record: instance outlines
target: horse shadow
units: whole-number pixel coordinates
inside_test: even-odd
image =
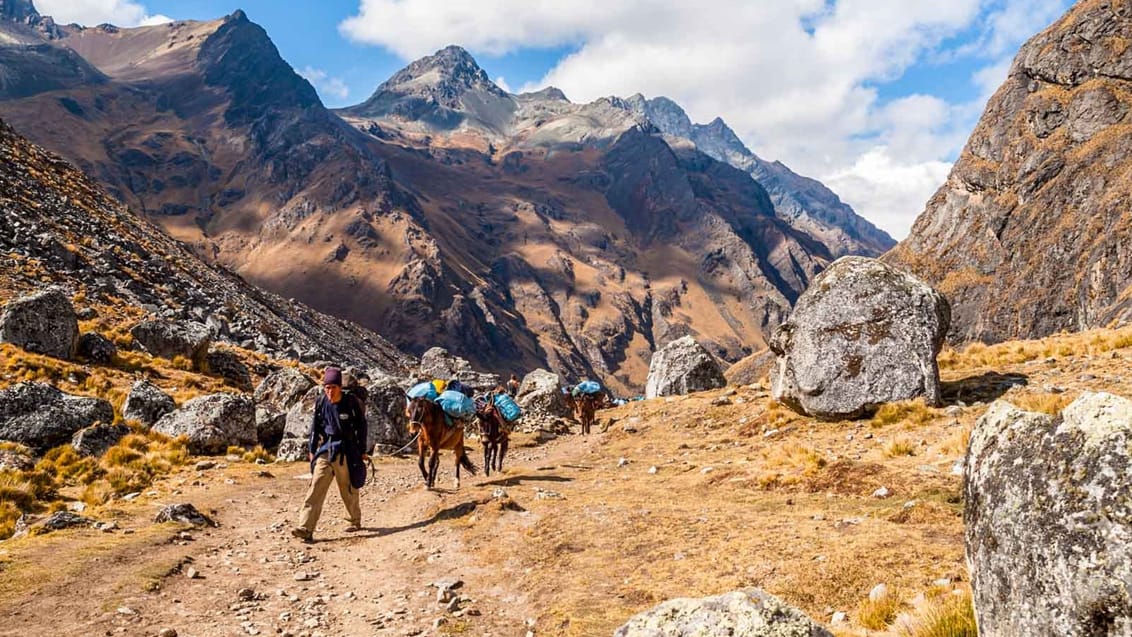
[[[571,482],[575,479],[567,477],[552,475],[523,475],[519,476],[511,476],[483,482],[479,483],[479,486],[499,486],[514,487],[526,482]]]
[[[1015,386],[1027,386],[1030,378],[1025,374],[1015,373],[1002,374],[994,371],[990,371],[976,376],[972,376],[952,381],[941,381],[941,400],[946,405],[954,405],[962,402],[968,405],[977,402],[990,402],[1000,397]]]

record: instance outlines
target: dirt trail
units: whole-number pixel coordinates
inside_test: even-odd
[[[522,475],[537,471],[553,481],[551,466],[586,452],[593,440],[574,436],[544,446],[513,451],[504,475],[465,477],[460,491],[452,492],[451,455],[444,454],[437,491],[424,491],[414,459],[380,460],[377,477],[362,491],[363,531],[346,534],[345,510],[332,487],[313,545],[304,545],[289,534],[307,485],[307,466],[301,463],[262,466],[234,463],[203,471],[187,470],[159,483],[153,490],[117,509],[100,511],[96,518],[116,520],[120,528],[110,533],[79,529],[0,544],[0,615],[7,618],[0,627],[0,635],[156,635],[170,627],[181,637],[207,637],[237,635],[429,635],[455,633],[504,636],[527,634],[527,620],[538,615],[522,591],[496,565],[481,563],[463,541],[460,520],[499,504],[491,498],[499,484],[515,485]],[[160,504],[189,501],[203,511],[212,511],[220,528],[200,529],[152,524],[152,514]],[[463,581],[455,592],[462,597],[453,610],[438,602],[434,582]],[[536,514],[520,513],[498,518],[515,531],[535,522]],[[191,568],[200,574],[195,579],[185,576]]]

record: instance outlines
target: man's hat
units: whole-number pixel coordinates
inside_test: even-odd
[[[323,385],[335,385],[342,386],[342,373],[340,369],[336,367],[327,367],[324,373]]]

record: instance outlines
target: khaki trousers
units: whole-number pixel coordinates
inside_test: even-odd
[[[337,460],[332,463],[324,456],[320,456],[315,463],[310,486],[300,512],[299,526],[312,534],[320,517],[322,509],[331,481],[336,482],[341,496],[352,525],[361,527],[361,513],[359,499],[359,491],[351,487],[348,469],[345,460],[344,454],[340,454]]]

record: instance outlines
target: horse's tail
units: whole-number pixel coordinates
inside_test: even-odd
[[[468,455],[466,451],[460,455],[460,463],[462,467],[472,475],[476,475],[478,470]]]

